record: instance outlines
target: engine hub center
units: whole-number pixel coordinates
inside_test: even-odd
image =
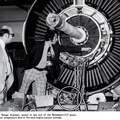
[[[84,45],[88,40],[88,32],[84,27],[80,26],[77,27],[77,28],[80,33],[82,33],[82,37],[79,39],[74,38],[70,37],[71,42],[75,45]]]

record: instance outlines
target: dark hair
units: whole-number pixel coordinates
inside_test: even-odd
[[[2,29],[1,28],[0,33],[1,38],[5,33],[9,34],[9,30],[7,29]]]
[[[51,30],[48,28],[45,34],[45,41],[49,41],[51,39],[52,40],[56,32],[57,34],[57,31],[55,30]]]

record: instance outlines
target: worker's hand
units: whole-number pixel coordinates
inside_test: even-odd
[[[82,48],[81,47],[81,51],[85,51],[90,52],[92,51],[92,48],[88,47],[84,48],[86,47]]]

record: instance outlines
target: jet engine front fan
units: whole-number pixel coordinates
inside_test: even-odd
[[[48,83],[57,88],[61,89],[66,86],[73,86],[74,80],[74,72],[71,65],[69,64],[76,56],[85,58],[90,59],[94,54],[94,58],[90,61],[86,70],[86,75],[85,84],[86,90],[88,94],[92,94],[97,92],[104,91],[108,89],[112,86],[120,81],[120,0],[36,0],[30,9],[28,13],[23,31],[24,33],[25,46],[28,53],[30,51],[34,43],[41,40],[45,40],[45,35],[49,26],[46,23],[46,19],[49,14],[53,13],[59,16],[65,22],[71,26],[75,27],[82,34],[82,38],[77,38],[72,37],[68,34],[64,33],[65,29],[64,31],[59,30],[58,34],[59,38],[59,44],[66,46],[72,46],[89,47],[92,49],[90,52],[86,51],[79,53],[74,53],[64,52],[60,53],[59,61],[60,61],[61,70],[57,79],[59,81],[55,84],[52,79],[48,77]]]

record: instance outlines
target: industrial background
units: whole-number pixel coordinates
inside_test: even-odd
[[[74,65],[69,64],[74,61],[75,56],[81,56],[84,58],[89,60],[87,67],[82,64],[83,70],[82,71],[82,75],[81,79],[84,79],[85,92],[87,97],[94,94],[104,92],[113,97],[109,92],[117,86],[119,86],[120,78],[120,0],[0,0],[0,28],[4,25],[8,25],[8,26],[12,27],[13,31],[15,35],[12,42],[8,46],[13,62],[14,67],[16,71],[14,71],[16,79],[10,92],[17,91],[20,87],[22,80],[23,75],[24,63],[26,52],[30,51],[34,43],[42,39],[45,39],[45,34],[47,31],[48,26],[46,23],[46,18],[49,13],[54,13],[62,17],[65,21],[73,26],[78,28],[84,35],[83,41],[81,42],[77,39],[75,39],[66,34],[62,31],[59,32],[60,39],[59,40],[60,44],[64,45],[75,46],[91,47],[93,51],[87,52],[82,52],[81,54],[61,53],[59,60],[60,60],[61,71],[59,74],[57,83],[54,83],[54,79],[49,76],[48,78],[48,82],[51,88],[59,90],[65,89],[65,91],[72,93],[72,88],[67,88],[68,85],[74,87]],[[80,88],[83,84],[82,82],[78,84]],[[63,107],[63,109],[70,110],[68,109]]]

